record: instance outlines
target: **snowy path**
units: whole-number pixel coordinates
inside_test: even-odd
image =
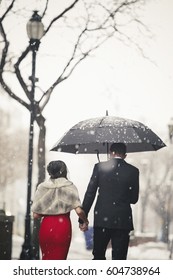
[[[131,260],[168,260],[169,258],[169,254],[170,254],[166,247],[166,244],[160,242],[154,243],[156,242],[150,242],[137,246],[129,247],[128,255],[128,259]],[[92,251],[90,250],[86,250],[85,247],[85,242],[84,238],[75,238],[77,239],[73,239],[70,248],[68,256],[68,260],[91,260],[92,258]],[[12,259],[18,259],[20,255],[21,250],[21,246],[23,242],[23,238],[22,238],[18,236],[13,236],[13,244],[12,255]],[[111,251],[109,248],[107,251],[107,259],[111,259]]]

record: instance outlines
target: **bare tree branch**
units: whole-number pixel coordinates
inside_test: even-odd
[[[48,6],[49,0],[46,0],[46,3],[45,8],[41,17],[42,19],[44,17],[48,8]]]
[[[14,99],[24,106],[28,109],[31,107],[23,100],[16,95],[14,93],[10,88],[5,82],[3,78],[3,73],[6,61],[7,53],[8,53],[9,43],[3,27],[2,22],[0,22],[0,32],[3,38],[4,42],[4,47],[2,53],[0,64],[0,83],[5,91]]]
[[[95,50],[111,37],[115,34],[113,33],[116,32],[123,37],[127,39],[132,43],[139,49],[143,56],[144,56],[142,49],[129,37],[125,34],[121,33],[118,29],[116,25],[115,16],[119,13],[123,12],[124,8],[132,6],[137,3],[144,1],[140,0],[134,0],[130,1],[126,0],[119,3],[113,4],[109,8],[105,6],[99,2],[95,4],[94,2],[92,3],[101,7],[105,11],[107,15],[105,15],[102,21],[97,26],[95,21],[95,27],[92,27],[93,19],[90,23],[90,13],[89,9],[91,8],[90,4],[87,6],[88,3],[83,2],[85,6],[86,11],[88,15],[88,18],[86,18],[86,25],[80,33],[74,46],[72,54],[67,63],[64,67],[61,73],[56,80],[50,87],[42,96],[39,101],[41,113],[49,100],[52,92],[57,85],[68,78],[73,72],[77,65],[90,55],[89,54]],[[30,99],[30,95],[27,87],[22,77],[19,66],[22,61],[26,56],[29,51],[29,47],[28,46],[19,58],[17,62],[14,66],[17,78],[27,97]],[[107,31],[110,26],[114,30],[109,32],[104,34],[100,33],[100,35],[96,36],[98,42],[86,50],[82,51],[81,47],[88,38],[88,35],[93,32],[96,34],[95,32],[104,30]],[[79,1],[81,4],[81,0],[76,0],[66,8],[57,16],[52,20],[45,31],[44,35],[46,35],[54,23],[65,15],[71,10],[72,10]],[[45,15],[48,9],[49,0],[47,0],[46,3],[45,8],[43,12],[42,17]],[[14,4],[14,0],[12,3]],[[91,22],[91,26],[89,26]]]
[[[4,46],[1,57],[0,66],[0,72],[1,76],[4,69],[5,64],[8,51],[9,46],[9,42],[8,42],[6,34],[3,27],[2,22],[0,22],[0,32],[3,38]]]
[[[75,0],[74,2],[61,13],[51,21],[49,25],[45,31],[44,35],[47,33],[53,24],[55,22],[59,19],[63,17],[68,11],[74,8],[74,6],[81,0]]]
[[[15,64],[14,66],[16,75],[18,80],[26,95],[29,100],[30,100],[30,92],[29,92],[27,87],[26,84],[23,79],[20,71],[19,66],[22,61],[26,57],[30,50],[30,46],[28,46],[18,59],[18,60]]]
[[[57,85],[69,78],[77,66],[81,62],[93,52],[97,49],[103,44],[112,36],[113,36],[113,33],[108,36],[105,38],[100,42],[99,42],[90,48],[85,52],[82,52],[81,50],[81,54],[78,56],[76,56],[76,51],[78,50],[80,41],[83,35],[87,31],[88,31],[86,26],[85,28],[80,34],[75,45],[70,59],[69,59],[62,72],[57,79],[45,93],[44,93],[39,101],[40,104],[43,100],[44,98],[44,101],[41,106],[41,110],[42,112],[44,108],[48,102],[50,98],[52,92]],[[74,63],[72,66],[70,65],[74,62]],[[74,61],[75,59],[76,61],[75,63]]]
[[[2,22],[10,10],[12,10],[14,4],[16,0],[12,0],[11,4],[9,6],[6,10],[5,12],[0,19],[0,22]]]
[[[16,95],[14,93],[10,88],[4,81],[2,78],[1,74],[0,77],[0,83],[2,86],[2,87],[9,95],[11,97],[19,103],[24,106],[29,110],[30,110],[30,105],[26,103],[26,102]]]

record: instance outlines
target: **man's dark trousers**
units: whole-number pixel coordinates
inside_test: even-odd
[[[98,227],[94,227],[94,241],[93,256],[94,256],[93,260],[104,260],[106,259],[105,254],[108,244],[111,240],[112,248],[112,260],[124,260],[127,258],[127,254],[129,242],[129,230],[117,229],[111,229]]]

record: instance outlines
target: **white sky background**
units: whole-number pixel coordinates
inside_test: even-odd
[[[173,115],[173,70],[173,0],[156,0],[147,6],[145,16],[154,35],[152,40],[146,39],[144,45],[144,50],[155,64],[143,58],[140,53],[133,49],[125,46],[121,43],[115,40],[108,41],[94,56],[83,63],[77,68],[70,78],[56,88],[45,111],[47,130],[47,142],[50,147],[59,139],[64,132],[79,121],[89,118],[105,115],[106,109],[112,115],[138,120],[143,122],[149,126],[165,140],[167,137],[168,130],[167,126],[170,119]]]

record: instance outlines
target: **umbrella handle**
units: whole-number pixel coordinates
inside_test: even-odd
[[[106,144],[107,148],[107,161],[109,158],[109,143]]]
[[[99,163],[100,161],[99,154],[99,150],[95,150],[97,154],[97,157]]]

